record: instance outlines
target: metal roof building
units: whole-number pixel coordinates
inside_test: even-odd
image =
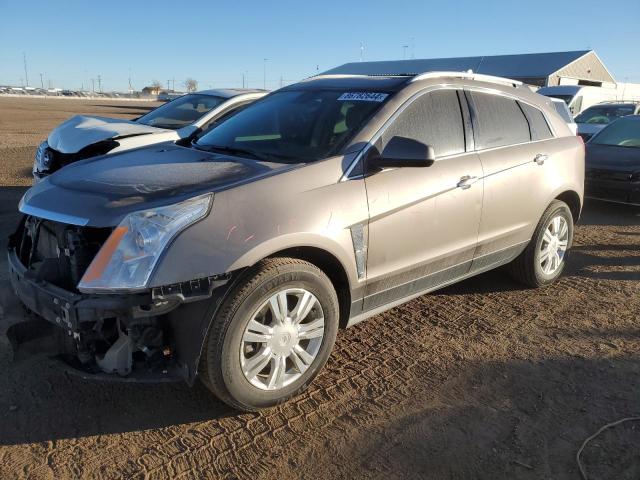
[[[515,79],[534,86],[575,85],[608,86],[616,81],[593,50],[488,56],[403,60],[348,63],[324,72],[324,74],[408,75],[412,75],[432,71],[464,71],[471,70],[475,73],[499,76]]]

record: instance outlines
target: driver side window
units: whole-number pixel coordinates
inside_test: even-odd
[[[436,158],[465,152],[465,143],[463,119],[457,91],[452,89],[443,89],[424,94],[412,102],[396,119],[384,133],[382,137],[382,145],[383,149],[391,138],[398,136],[413,139],[433,147]]]

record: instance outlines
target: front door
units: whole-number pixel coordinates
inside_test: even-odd
[[[393,136],[412,138],[434,147],[436,161],[429,167],[407,167],[384,170],[367,176],[365,180],[370,214],[366,296],[364,303],[364,311],[408,297],[466,274],[469,270],[476,246],[483,199],[483,173],[478,154],[468,150],[463,109],[464,97],[455,89],[439,89],[421,95],[403,110],[375,144],[380,152]]]

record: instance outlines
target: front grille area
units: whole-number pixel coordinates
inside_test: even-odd
[[[97,156],[102,155],[107,153],[119,145],[117,141],[109,139],[88,146],[76,153],[68,154],[62,153],[47,146],[47,153],[50,159],[47,170],[47,173],[52,173],[67,165],[78,161]]]
[[[111,232],[111,228],[103,228],[81,227],[59,223],[30,216],[24,216],[19,229],[13,237],[13,245],[22,264],[35,275],[36,279],[46,281],[66,290],[76,292],[78,283],[96,254]]]

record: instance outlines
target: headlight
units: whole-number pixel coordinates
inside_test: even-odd
[[[170,241],[179,233],[205,216],[209,210],[213,195],[208,194],[173,205],[129,214],[111,234],[91,263],[78,285],[78,290],[85,291],[130,289],[144,289],[160,256]]]
[[[39,146],[36,152],[33,171],[34,173],[39,172],[45,172],[49,170],[51,165],[52,159],[52,155],[48,145],[47,141],[43,141]]]

